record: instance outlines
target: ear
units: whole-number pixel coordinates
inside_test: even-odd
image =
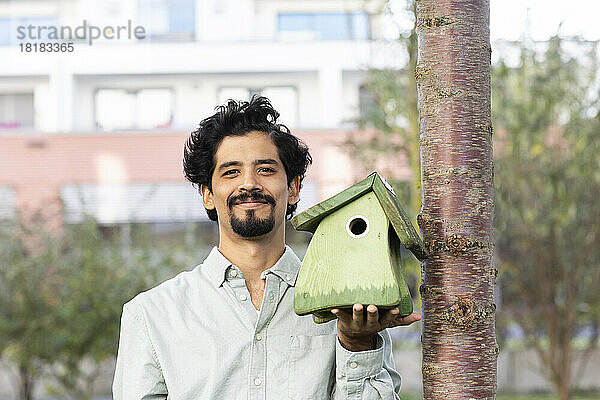
[[[203,202],[205,208],[209,210],[211,210],[215,209],[214,201],[214,197],[212,192],[208,187],[204,185],[200,185],[200,190],[202,194]]]
[[[288,204],[292,205],[297,203],[299,200],[300,183],[300,179],[299,176],[295,176],[297,177],[293,178],[289,185],[288,190]]]

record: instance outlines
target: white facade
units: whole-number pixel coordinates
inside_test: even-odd
[[[105,137],[105,132],[113,132],[142,141],[152,133],[172,135],[193,130],[202,119],[212,114],[215,107],[228,99],[249,99],[254,92],[266,95],[281,114],[281,121],[295,131],[311,132],[330,139],[335,144],[319,145],[327,149],[315,163],[326,165],[307,176],[299,212],[346,186],[353,179],[351,170],[340,171],[338,166],[349,163],[339,147],[340,128],[354,127],[359,113],[359,89],[366,81],[369,68],[404,65],[393,55],[404,54],[395,43],[379,41],[383,27],[379,14],[382,0],[12,0],[0,2],[0,138],[47,134]],[[69,221],[77,221],[83,214],[92,213],[104,225],[128,222],[205,221],[206,216],[194,193],[178,171],[169,177],[142,176],[110,185],[94,176],[67,179],[72,175],[68,168],[52,170],[63,177],[53,186],[24,189],[25,180],[5,182],[0,198],[12,199],[0,218],[11,214],[18,205],[60,196]],[[126,154],[111,154],[111,160],[139,160],[132,150]],[[36,153],[35,157],[58,157],[49,147]],[[42,44],[60,47],[60,51],[41,51]],[[143,29],[143,36],[136,38],[137,29]],[[97,38],[89,35],[97,30]]]
[[[106,1],[76,0],[50,1],[33,0],[0,2],[0,89],[0,131],[67,132],[138,129],[190,129],[226,98],[246,96],[258,92],[270,97],[285,123],[300,129],[337,128],[347,126],[358,116],[358,92],[369,68],[390,63],[379,56],[390,52],[389,46],[383,53],[372,39],[380,29],[376,13],[381,1],[370,2],[341,0],[320,1],[304,0],[141,0]],[[88,44],[90,38],[57,40],[49,38],[50,30],[42,28],[42,39],[18,38],[30,25],[34,35],[39,34],[39,26],[54,26],[65,35],[83,25],[84,19],[88,25],[123,34],[120,39],[99,38]],[[22,51],[23,46],[43,43],[73,43],[73,52]],[[144,39],[127,38],[131,30],[122,30],[128,25],[144,27]]]

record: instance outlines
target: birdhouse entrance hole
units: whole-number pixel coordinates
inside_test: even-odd
[[[360,238],[364,236],[368,233],[369,227],[369,222],[367,218],[361,215],[357,215],[349,218],[346,228],[347,232],[351,237],[356,238]]]

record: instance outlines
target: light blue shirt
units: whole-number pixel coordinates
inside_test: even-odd
[[[114,400],[155,399],[187,400],[196,399],[270,399],[398,399],[401,380],[394,368],[390,336],[386,330],[379,333],[376,350],[352,352],[343,348],[337,339],[336,319],[324,324],[315,324],[310,316],[297,316],[293,310],[294,286],[301,262],[287,245],[285,252],[275,265],[260,274],[266,282],[261,309],[258,314],[251,301],[242,272],[228,261],[215,246],[203,263],[191,271],[184,272],[154,288],[139,295],[123,306],[119,347],[113,389]]]

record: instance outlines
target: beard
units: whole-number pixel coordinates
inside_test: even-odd
[[[228,203],[230,214],[230,224],[234,232],[239,235],[246,238],[260,236],[268,233],[273,230],[275,222],[274,213],[275,201],[272,196],[259,193],[243,193],[239,195],[231,197],[228,201]],[[270,205],[270,213],[268,217],[264,218],[260,218],[256,216],[256,210],[245,210],[245,218],[238,218],[233,212],[233,206],[239,201],[247,201],[245,200],[265,202]]]
[[[255,210],[246,210],[246,215],[244,219],[238,218],[232,214],[230,216],[230,223],[233,231],[239,235],[246,238],[260,236],[268,233],[273,230],[275,221],[272,209],[270,215],[266,218],[260,218],[256,217]]]

